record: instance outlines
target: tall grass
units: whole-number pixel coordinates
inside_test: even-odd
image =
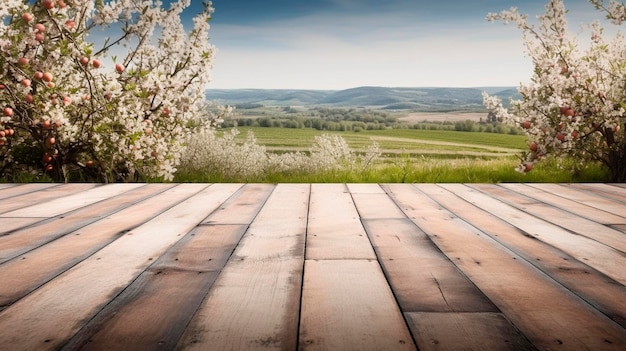
[[[212,136],[209,143],[195,138],[195,156],[188,157],[174,177],[176,182],[247,182],[270,183],[447,183],[550,182],[593,182],[607,180],[607,174],[600,166],[591,164],[576,168],[574,162],[560,159],[548,159],[536,165],[532,172],[521,174],[514,170],[520,160],[513,156],[479,157],[464,155],[422,155],[417,151],[390,153],[370,164],[372,160],[347,150],[347,145],[335,135],[320,139],[318,133],[311,134],[313,147],[309,143],[309,152],[288,151],[296,141],[289,142],[279,153],[269,152],[262,146],[257,144],[257,139],[249,134],[243,139],[240,133],[238,145],[232,133],[223,134],[224,138]],[[283,129],[281,134],[274,135],[274,145],[281,143],[280,136],[293,141],[294,135],[290,135]],[[501,141],[488,141],[500,147],[511,147]],[[204,155],[211,150],[211,156],[201,160],[198,155]],[[458,136],[446,137],[441,134],[440,139],[453,140]],[[298,149],[302,149],[305,144],[301,138],[298,142]],[[268,164],[260,168],[259,159]],[[257,166],[257,172],[248,172]],[[450,133],[469,134],[465,132],[446,132]],[[246,162],[253,162],[247,168]],[[466,142],[471,139],[461,139]]]

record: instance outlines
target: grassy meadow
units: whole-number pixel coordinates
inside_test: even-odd
[[[457,182],[477,183],[520,182],[585,182],[604,181],[606,175],[600,167],[590,165],[573,173],[573,165],[572,161],[548,159],[536,165],[532,171],[526,174],[518,173],[514,169],[519,163],[519,154],[527,148],[526,137],[519,135],[441,130],[395,129],[352,131],[321,131],[305,128],[239,127],[240,133],[237,137],[242,143],[249,131],[254,133],[258,144],[264,146],[268,152],[276,153],[297,152],[308,152],[313,144],[316,135],[327,134],[337,134],[344,138],[354,153],[362,153],[375,141],[383,153],[373,165],[361,170],[358,166],[353,169],[310,173],[301,172],[281,173],[266,173],[255,177],[243,179],[223,178],[219,174],[203,173],[203,174],[179,172],[175,181],[184,182],[202,181],[207,182],[227,182],[234,181],[279,183],[292,182],[343,182],[366,183]]]

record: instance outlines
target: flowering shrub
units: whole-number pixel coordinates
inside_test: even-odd
[[[355,153],[341,136],[324,134],[315,137],[315,141],[308,153],[300,152],[290,152],[278,154],[268,152],[264,146],[258,144],[254,135],[250,130],[242,143],[237,142],[236,137],[239,133],[238,129],[233,129],[219,137],[214,130],[205,130],[192,135],[189,139],[187,147],[181,161],[180,170],[189,174],[196,174],[215,175],[222,180],[233,181],[248,181],[261,178],[269,174],[289,174],[326,172],[338,170],[355,171],[359,166],[361,171],[371,166],[374,161],[382,154],[376,142],[370,145],[364,155],[360,156]]]
[[[219,121],[219,116],[208,112],[204,95],[209,78],[214,49],[208,42],[208,23],[212,10],[209,2],[193,21],[193,28],[186,33],[180,18],[182,11],[189,6],[190,0],[174,1],[165,10],[157,0],[35,0],[3,0],[0,6],[0,105],[4,112],[0,120],[0,176],[7,178],[18,172],[46,173],[56,181],[68,181],[70,177],[90,180],[109,181],[126,181],[144,178],[172,179],[190,132],[196,129],[208,128]],[[86,40],[100,28],[108,35],[120,33],[96,44]],[[115,57],[114,49],[124,53]]]
[[[610,169],[612,181],[626,181],[626,136],[624,127],[626,108],[626,42],[621,34],[617,34],[611,41],[606,41],[603,36],[603,29],[597,21],[591,25],[591,39],[587,49],[582,49],[576,39],[568,33],[565,8],[561,0],[552,0],[547,4],[545,15],[538,17],[539,27],[529,24],[526,15],[519,14],[516,8],[487,15],[489,21],[499,20],[505,23],[514,22],[523,33],[526,50],[534,65],[534,73],[529,84],[520,84],[519,90],[523,99],[512,102],[507,110],[497,98],[484,94],[484,104],[500,118],[521,127],[529,137],[529,150],[524,154],[522,163],[517,169],[522,172],[530,171],[534,163],[549,155],[560,156],[571,156],[583,163],[597,160]],[[599,0],[590,0],[595,7],[604,11],[614,24],[621,24],[626,18],[626,10],[623,4],[613,0],[606,6]]]

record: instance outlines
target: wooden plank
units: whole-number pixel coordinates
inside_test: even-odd
[[[63,186],[59,186],[47,187],[22,194],[13,196],[0,202],[0,213],[3,213],[30,206],[37,204],[44,203],[72,194],[74,194],[96,187],[96,184],[84,183],[73,183],[69,184],[63,184]]]
[[[37,222],[45,220],[47,218],[36,218],[38,217],[32,218],[21,217],[19,218],[0,218],[0,228],[2,228],[0,231],[0,237],[9,233],[29,226]]]
[[[439,351],[474,350],[478,351],[489,350],[535,350],[534,346],[513,326],[499,313],[406,313],[407,320],[416,340],[419,350],[424,351]]]
[[[545,192],[548,192],[571,200],[576,201],[619,216],[624,216],[626,213],[626,204],[616,202],[612,200],[596,195],[591,192],[585,192],[568,186],[564,184],[554,184],[534,183],[529,185]]]
[[[63,215],[46,220],[39,221],[28,227],[0,236],[0,263],[5,262],[56,239],[118,211],[146,198],[151,196],[160,189],[165,190],[172,186],[168,184],[155,184],[148,187],[144,186],[131,188],[126,192],[118,194],[123,188],[112,186],[112,194],[118,195]],[[100,190],[106,187],[95,188]],[[104,193],[103,189],[98,193]]]
[[[441,186],[476,206],[501,218],[527,233],[542,241],[552,245],[603,273],[622,284],[626,284],[626,270],[622,268],[626,266],[626,256],[621,252],[589,238],[573,234],[569,231],[548,222],[542,220],[526,212],[519,210],[493,198],[461,184],[442,184]]]
[[[61,184],[49,183],[28,183],[24,184],[14,184],[11,186],[6,186],[0,189],[0,199],[4,200],[12,197],[21,195],[29,193],[38,192],[45,189],[55,187],[57,187]]]
[[[404,219],[372,219],[364,220],[364,225],[377,254],[379,261],[403,312],[444,312],[448,311],[465,312],[498,312],[497,308],[476,287],[434,244],[425,233],[408,219]]]
[[[582,203],[559,196],[525,184],[509,183],[499,184],[501,186],[554,206],[562,208],[583,218],[590,219],[603,224],[626,224],[626,220],[624,217],[613,214]]]
[[[69,349],[77,349],[83,347],[93,350],[137,350],[149,348],[160,349],[173,349],[243,234],[248,227],[244,225],[216,225],[198,227],[169,250],[142,274],[111,303],[85,326],[64,348]]]
[[[300,323],[300,350],[416,350],[407,326],[376,260],[307,260],[305,264],[304,284],[302,294],[302,313]]]
[[[0,265],[0,281],[5,282],[0,287],[0,309],[4,308],[78,263],[112,242],[125,233],[155,217],[159,214],[196,193],[198,188],[159,184],[151,184],[141,189],[143,194],[137,203],[112,214],[102,219],[68,234],[60,238]]]
[[[626,237],[620,232],[591,220],[583,218],[569,212],[564,208],[555,207],[550,205],[533,200],[522,194],[514,192],[494,184],[472,184],[471,187],[481,191],[492,197],[493,197],[529,214],[555,224],[577,234],[590,238],[620,251],[626,254]]]
[[[177,349],[194,350],[241,350],[264,349],[295,350],[297,345],[299,306],[304,255],[304,247],[310,187],[308,184],[278,184],[253,222],[219,276],[202,305],[198,310],[178,345]]]
[[[353,184],[348,184],[353,200],[357,208],[360,218],[365,219],[374,219],[379,218],[390,219],[394,218],[403,219],[407,217],[389,197],[379,185],[375,184],[364,184],[356,188]],[[356,192],[352,192],[353,188]]]
[[[611,349],[617,350],[626,347],[626,335],[623,328],[532,266],[519,256],[508,250],[478,229],[463,221],[417,189],[434,185],[423,184],[415,185],[413,189],[390,184],[391,195],[412,220],[429,235],[437,245],[490,299],[521,332],[539,349],[561,349],[565,350],[586,349],[598,350]]]
[[[478,228],[495,240],[517,254],[531,264],[541,270],[626,329],[626,290],[623,285],[550,245],[538,240],[501,219],[475,206],[446,190],[436,186],[421,186],[420,190],[448,210],[453,210],[458,217]]]
[[[384,190],[382,189],[380,185],[376,184],[360,183],[349,183],[351,184],[347,184],[348,189],[351,194],[385,194]]]
[[[311,201],[308,226],[306,259],[344,259],[348,258],[359,259],[375,259],[375,255],[362,224],[351,196],[344,184],[311,184]]]
[[[73,194],[52,200],[45,203],[41,203],[1,214],[0,217],[54,217],[70,211],[75,210],[124,193],[143,186],[145,184],[133,183],[120,184],[110,184],[107,186],[100,186],[78,193]]]
[[[254,218],[258,213],[275,187],[273,184],[247,184],[228,200],[215,212],[202,222],[202,224],[250,224]]]
[[[587,192],[591,192],[595,194],[600,195],[603,197],[610,198],[615,201],[624,203],[626,200],[626,188],[608,184],[596,183],[576,183],[574,184],[568,184],[568,186],[573,188],[582,190]]]
[[[217,208],[230,196],[242,186],[238,184],[221,184],[208,187],[203,184],[180,184],[184,187],[196,187],[198,193],[139,227],[127,233],[79,264],[0,312],[0,345],[12,345],[14,350],[44,350],[57,349],[81,328],[84,322],[90,319],[117,295],[158,257]]]

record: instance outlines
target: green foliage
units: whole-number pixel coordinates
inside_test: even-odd
[[[238,181],[272,183],[307,182],[390,183],[433,182],[495,183],[500,182],[580,182],[601,181],[607,177],[606,173],[597,164],[577,165],[570,160],[548,159],[536,166],[534,171],[526,174],[514,172],[514,165],[520,161],[514,156],[521,149],[526,148],[525,137],[520,135],[492,134],[435,130],[398,129],[356,132],[334,132],[347,142],[355,154],[365,154],[367,146],[374,140],[379,144],[382,154],[373,165],[365,167],[356,166],[343,168],[324,169],[320,167],[283,170],[276,168],[246,175],[245,179],[219,171],[219,167],[198,169],[182,168],[177,172],[175,182],[229,182]],[[270,155],[286,155],[298,152],[303,157],[312,151],[311,147],[321,133],[311,129],[298,129],[287,132],[280,128],[245,128],[237,135],[240,145],[251,142],[247,131],[254,131],[255,139]],[[476,150],[481,150],[485,155],[476,155]],[[498,150],[513,150],[509,153],[498,152]],[[419,140],[429,142],[420,144]],[[255,149],[248,145],[248,150]]]

